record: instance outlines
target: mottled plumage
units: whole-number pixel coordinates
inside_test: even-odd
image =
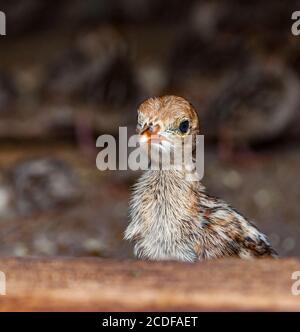
[[[131,220],[125,232],[125,238],[134,242],[134,251],[136,256],[143,259],[160,260],[176,260],[193,262],[193,261],[230,256],[237,256],[243,258],[271,256],[276,256],[276,252],[271,247],[265,235],[234,209],[223,201],[206,194],[205,189],[199,181],[187,181],[185,171],[173,170],[149,170],[145,172],[134,186],[130,207]],[[176,127],[181,119],[188,119],[190,125],[187,134],[193,135],[199,132],[199,127],[197,114],[191,105],[183,98],[172,96],[165,96],[158,98],[153,98],[143,103],[139,109],[139,118],[138,131],[142,134],[149,125],[159,128],[157,135],[167,137],[171,141],[179,135]]]

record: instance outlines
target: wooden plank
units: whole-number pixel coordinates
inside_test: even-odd
[[[300,296],[292,295],[291,288],[294,282],[291,278],[293,272],[300,269],[300,261],[295,259],[262,260],[246,261],[231,259],[218,260],[194,264],[189,264],[173,262],[150,262],[130,260],[119,260],[91,258],[62,258],[56,259],[24,258],[1,258],[0,263],[0,270],[6,274],[6,295],[0,297],[0,311],[122,311],[141,310],[249,310],[274,311],[279,310],[300,311]]]

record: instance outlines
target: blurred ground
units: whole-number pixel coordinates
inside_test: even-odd
[[[134,172],[121,171],[117,172],[101,172],[96,169],[95,164],[83,159],[80,153],[73,145],[62,145],[58,148],[50,145],[46,147],[40,146],[28,149],[5,147],[0,154],[0,164],[2,170],[13,168],[21,160],[35,158],[42,159],[53,155],[71,165],[77,172],[80,185],[81,196],[78,201],[70,205],[57,206],[47,211],[39,211],[33,208],[28,214],[18,211],[13,212],[1,221],[1,239],[0,248],[2,255],[15,255],[19,256],[32,255],[71,255],[79,256],[94,255],[102,257],[130,257],[130,247],[121,239],[128,220],[128,203],[130,188],[138,174]],[[299,224],[300,212],[298,205],[300,194],[299,183],[296,181],[300,164],[300,153],[281,148],[277,151],[265,151],[260,153],[253,164],[221,163],[214,150],[206,150],[205,171],[204,182],[210,193],[218,195],[229,202],[241,212],[256,222],[259,227],[269,235],[275,248],[284,256],[300,256],[299,240],[300,234]],[[8,202],[2,206],[2,211],[13,209]],[[43,193],[43,189],[38,189]]]
[[[49,1],[25,1],[1,1],[1,8],[7,15],[7,36],[1,37],[0,60],[0,255],[77,256],[93,256],[123,258],[132,256],[130,246],[121,239],[128,220],[127,208],[130,188],[138,174],[130,172],[101,172],[96,169],[96,136],[108,133],[117,136],[119,126],[127,125],[133,132],[136,119],[136,109],[139,103],[149,96],[174,93],[188,98],[200,112],[202,132],[206,135],[205,173],[204,182],[209,192],[228,201],[269,235],[274,246],[282,256],[300,256],[299,198],[300,134],[300,38],[291,34],[291,12],[300,6],[299,1],[275,1],[271,4],[254,1],[248,4],[242,1],[190,1],[188,5],[178,1],[100,1],[62,1],[56,7]]]
[[[293,272],[299,270],[299,260],[294,259],[276,260],[255,260],[250,262],[234,259],[218,260],[196,264],[191,264],[168,262],[148,262],[128,260],[96,259],[27,259],[0,259],[0,269],[6,273],[7,281],[6,295],[1,297],[1,311],[153,311],[232,311],[236,310],[249,311],[300,311],[300,305],[299,296],[292,295],[291,288],[294,282],[291,278]]]

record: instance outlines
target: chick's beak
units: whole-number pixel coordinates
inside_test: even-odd
[[[147,143],[151,140],[160,140],[160,138],[158,134],[159,130],[160,130],[160,126],[158,125],[154,125],[156,126],[148,126],[143,129],[140,133],[140,138],[141,142],[146,143]]]

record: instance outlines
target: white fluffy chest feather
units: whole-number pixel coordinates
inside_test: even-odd
[[[161,173],[157,173],[158,177],[146,173],[137,184],[134,190],[131,202],[131,222],[128,227],[125,234],[125,238],[135,240],[135,251],[136,255],[142,258],[161,259],[179,259],[189,261],[193,261],[195,258],[194,251],[191,247],[191,241],[187,241],[188,237],[186,233],[191,231],[191,224],[197,224],[199,216],[195,210],[195,214],[191,213],[194,202],[190,192],[190,187],[180,183],[178,177],[164,177]]]

